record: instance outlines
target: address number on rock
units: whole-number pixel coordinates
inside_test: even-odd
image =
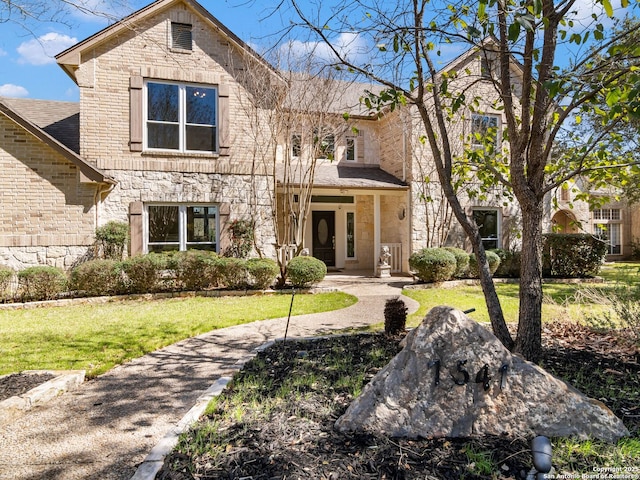
[[[470,374],[466,368],[467,360],[459,360],[456,366],[449,371],[450,376],[455,384],[460,386],[465,385],[470,381]],[[485,391],[489,391],[492,378],[489,372],[490,368],[488,364],[484,364],[476,373],[474,382],[482,385]],[[434,385],[437,386],[441,383],[441,370],[442,366],[441,361],[438,359],[429,362],[428,367],[434,370]],[[509,367],[508,364],[503,364],[498,368],[500,390],[504,389],[506,385],[506,375]]]

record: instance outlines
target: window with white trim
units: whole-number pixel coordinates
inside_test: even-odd
[[[593,227],[593,234],[606,240],[608,245],[608,249],[607,253],[611,255],[618,255],[622,254],[622,218],[620,209],[612,208],[601,208],[592,211]]]
[[[156,252],[194,249],[218,251],[218,207],[213,205],[179,205],[173,204],[155,205],[151,204],[146,206],[146,252]]]
[[[499,142],[499,117],[496,115],[490,115],[472,114],[471,121],[471,145],[476,148],[484,148],[488,146],[495,147]]]
[[[479,229],[483,244],[485,249],[491,249],[500,248],[499,234],[500,230],[500,222],[499,211],[496,209],[473,209],[473,218]]]
[[[314,147],[317,153],[316,158],[321,159],[334,159],[335,151],[335,135],[327,126],[319,129],[314,129],[313,136]]]
[[[171,83],[155,81],[146,81],[145,110],[144,114],[145,122],[145,149],[152,150],[187,152],[216,152],[218,148],[218,120],[217,89],[211,86]]]

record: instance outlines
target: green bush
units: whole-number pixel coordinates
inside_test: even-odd
[[[443,282],[451,279],[456,271],[457,267],[456,257],[450,252],[443,248],[426,248],[413,253],[409,259],[409,264],[412,270],[416,272],[416,276],[425,283]]]
[[[67,279],[64,271],[59,268],[51,266],[34,266],[18,272],[18,280],[20,296],[23,301],[30,301],[49,300],[57,298],[61,293],[65,291],[67,284]]]
[[[129,228],[127,223],[116,221],[109,221],[108,223],[96,229],[96,241],[101,248],[103,258],[108,259],[121,260],[123,255],[124,250],[128,240]]]
[[[15,273],[13,269],[9,267],[0,265],[0,302],[9,296],[9,287]]]
[[[217,286],[220,281],[220,265],[217,263],[219,258],[215,252],[200,250],[186,250],[188,251],[175,252],[170,255],[167,264],[167,268],[173,272],[177,289],[192,291],[202,290],[212,286]]]
[[[71,273],[71,284],[73,289],[90,296],[100,296],[115,295],[124,292],[124,284],[122,272],[122,263],[109,259],[98,259],[82,263],[73,269]]]
[[[501,249],[492,249],[491,251],[497,254],[500,258],[500,263],[498,268],[495,273],[495,277],[508,278],[520,278],[520,264],[521,256],[520,252]]]
[[[546,276],[572,278],[576,277],[581,278],[594,276],[598,274],[607,252],[607,243],[589,234],[544,234],[543,274]]]
[[[265,289],[270,287],[279,273],[279,268],[275,260],[267,259],[254,258],[247,260],[246,265],[249,277],[249,283],[252,288],[259,289]]]
[[[288,279],[293,286],[298,288],[307,287],[324,279],[327,273],[327,268],[325,262],[310,256],[298,256],[291,259],[287,265],[287,275]]]
[[[239,258],[229,257],[222,257],[217,261],[220,268],[221,281],[224,286],[229,289],[245,289],[249,287],[249,276],[247,264],[247,260]]]
[[[469,265],[469,253],[468,253],[462,249],[454,247],[444,247],[444,249],[453,254],[456,260],[456,269],[452,277],[459,278],[463,278],[466,276]]]
[[[485,252],[489,266],[489,268],[491,275],[494,275],[500,265],[500,257],[494,252],[489,250]],[[479,271],[477,262],[475,254],[470,254],[469,271],[469,278],[479,278]]]
[[[145,255],[138,255],[129,258],[121,263],[122,269],[126,276],[126,288],[129,293],[146,293],[155,292],[161,290],[161,276],[167,265],[166,257],[162,255],[154,253],[150,253]]]

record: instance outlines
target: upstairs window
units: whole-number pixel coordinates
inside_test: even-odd
[[[302,136],[299,134],[293,134],[291,137],[291,156],[294,158],[298,158],[301,156],[302,148]]]
[[[217,142],[218,126],[217,88],[184,84],[178,84],[150,81],[146,83],[146,149],[151,150],[168,150],[182,152],[216,152],[218,148]]]
[[[328,159],[333,160],[335,155],[335,135],[326,128],[314,129],[314,145],[316,153],[316,158],[321,159]]]
[[[494,115],[489,115],[473,114],[471,120],[471,145],[476,148],[495,147],[498,143],[498,124],[499,126],[498,116]]]
[[[357,151],[356,153],[357,146],[356,137],[350,136],[346,138],[346,150],[345,157],[347,161],[357,161]]]
[[[183,50],[187,50],[191,51],[193,49],[192,34],[192,25],[188,24],[179,23],[175,23],[171,22],[171,48]]]

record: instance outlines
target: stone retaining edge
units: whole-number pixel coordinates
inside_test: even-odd
[[[47,373],[56,375],[54,379],[49,380],[21,395],[11,397],[0,402],[0,425],[7,423],[37,405],[45,402],[67,391],[71,391],[85,381],[85,370],[71,370],[61,371],[41,370],[21,371],[20,373],[27,373],[40,374]]]

